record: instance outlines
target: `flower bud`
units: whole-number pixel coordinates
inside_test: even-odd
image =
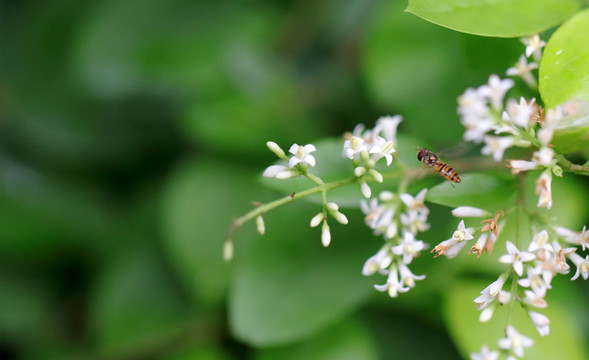
[[[354,169],[354,174],[356,177],[360,177],[366,173],[366,168],[362,166],[359,166]]]
[[[322,228],[321,241],[324,247],[328,247],[331,241],[331,236],[330,229],[326,221],[323,224]]]
[[[456,217],[479,217],[490,216],[490,213],[482,209],[474,207],[468,206],[461,206],[452,210],[452,215]]]
[[[371,197],[371,190],[369,186],[366,182],[362,182],[361,185],[361,191],[363,196],[368,199],[369,198]]]
[[[382,174],[377,171],[373,169],[370,169],[368,172],[371,177],[377,182],[379,183],[383,183],[384,179],[382,175]]]
[[[233,243],[231,239],[226,239],[226,240],[223,247],[223,257],[225,261],[230,261],[233,257],[234,250]]]
[[[257,231],[261,234],[259,235],[264,235],[265,231],[265,226],[263,218],[260,214],[256,218],[256,225]]]
[[[317,227],[323,220],[325,216],[323,212],[320,212],[312,218],[310,223],[310,227]]]
[[[278,158],[285,159],[286,157],[285,153],[277,143],[270,141],[269,140],[266,144],[266,145],[270,151],[272,151]]]

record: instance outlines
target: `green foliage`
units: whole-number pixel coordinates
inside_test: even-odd
[[[540,68],[540,90],[544,104],[549,109],[575,98],[579,98],[589,102],[589,90],[586,85],[589,80],[589,50],[586,45],[589,40],[589,10],[585,10],[578,13],[561,26],[551,37],[546,46]]]
[[[544,31],[559,24],[576,12],[579,8],[579,0],[514,0],[510,1],[498,0],[483,1],[475,0],[410,0],[406,10],[430,22],[458,31],[485,36],[510,37],[522,36]]]

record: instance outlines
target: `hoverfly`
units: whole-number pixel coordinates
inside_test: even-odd
[[[417,159],[422,162],[429,167],[433,169],[442,175],[447,181],[451,182],[460,183],[461,179],[456,171],[446,163],[442,162],[436,154],[431,152],[427,147],[422,149],[418,147],[416,150],[417,152],[418,150]]]

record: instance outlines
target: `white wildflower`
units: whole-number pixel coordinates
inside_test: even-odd
[[[552,197],[551,188],[552,172],[543,172],[540,177],[536,180],[536,184],[535,191],[539,198],[537,206],[540,207],[544,207],[550,209],[552,205]]]
[[[530,36],[524,37],[520,39],[526,47],[525,52],[526,56],[529,57],[532,55],[535,60],[539,62],[542,57],[542,47],[546,46],[546,42],[540,39],[539,34],[535,34]]]
[[[549,334],[549,326],[550,322],[549,318],[542,314],[533,311],[529,311],[528,313],[531,319],[541,336],[545,336]]]
[[[503,338],[498,341],[498,344],[501,349],[509,350],[511,349],[516,356],[520,357],[524,357],[524,348],[533,346],[533,340],[521,334],[512,326],[508,325],[506,328],[506,338]]]
[[[396,134],[398,126],[403,119],[401,115],[397,115],[393,116],[387,116],[381,117],[376,121],[376,125],[373,132],[377,135],[382,136],[385,140],[390,141],[394,143],[396,142]]]
[[[374,255],[368,259],[366,261],[362,269],[362,273],[364,276],[368,276],[372,275],[378,271],[380,274],[385,274],[389,271],[385,270],[391,265],[392,259],[390,251],[389,251],[384,248],[381,249]]]
[[[519,76],[531,87],[535,88],[538,85],[535,78],[531,71],[538,68],[538,64],[534,62],[528,63],[525,55],[521,55],[518,61],[514,66],[507,69],[506,74],[508,76]]]
[[[392,252],[397,255],[403,255],[403,264],[408,264],[412,262],[414,256],[424,249],[425,245],[423,241],[415,239],[414,234],[406,230],[403,234],[403,239],[400,244],[392,247]]]
[[[482,86],[478,88],[478,93],[483,96],[489,99],[490,104],[494,109],[498,111],[503,107],[502,105],[503,99],[507,91],[514,86],[514,81],[510,79],[505,79],[501,80],[497,75],[493,74],[489,78],[488,84]]]
[[[502,289],[506,279],[506,276],[501,275],[497,280],[492,283],[482,291],[480,296],[474,299],[474,301],[477,305],[477,309],[480,311],[488,307],[493,300],[496,299]]]
[[[521,252],[511,241],[506,241],[506,246],[508,253],[502,256],[498,259],[499,262],[509,264],[513,264],[513,268],[520,277],[523,273],[523,263],[531,261],[537,257],[535,255],[529,252]]]
[[[471,353],[470,356],[471,360],[497,360],[499,356],[499,352],[495,351],[490,351],[489,347],[487,345],[483,345],[480,352],[478,353]]]
[[[486,145],[480,150],[483,155],[492,155],[495,161],[500,161],[502,158],[505,150],[510,147],[514,144],[514,138],[510,136],[504,136],[502,137],[486,135],[483,139]]]
[[[571,280],[575,280],[580,276],[582,276],[585,281],[589,278],[589,255],[587,255],[584,260],[581,255],[579,255],[575,253],[572,253],[568,255],[569,259],[574,263],[577,268],[575,275],[571,278]]]
[[[307,164],[314,167],[316,165],[316,161],[313,155],[310,155],[311,152],[315,152],[316,150],[315,146],[311,144],[306,144],[308,145],[301,146],[297,144],[293,144],[289,150],[289,153],[293,154],[294,156],[290,158],[289,162],[289,166],[292,168],[299,164],[303,165]]]

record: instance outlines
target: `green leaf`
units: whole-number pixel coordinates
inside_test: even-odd
[[[462,182],[458,184],[453,188],[451,184],[447,182],[440,183],[429,190],[426,199],[427,201],[438,204],[451,207],[464,206],[471,206],[480,207],[489,210],[493,209],[509,200],[513,199],[516,193],[516,186],[515,179],[511,177],[487,175],[488,174],[469,173],[462,176]]]
[[[274,359],[291,360],[303,359],[312,360],[335,360],[378,359],[379,357],[371,334],[365,326],[356,321],[346,320],[321,332],[306,340],[282,347],[264,349],[260,350],[255,358],[257,360],[270,360]]]
[[[140,247],[134,245],[121,252],[105,266],[92,293],[89,307],[91,334],[101,353],[108,354],[134,353],[133,349],[143,349],[155,345],[159,339],[165,339],[171,334],[175,333],[187,323],[188,307],[154,250],[145,245]]]
[[[267,227],[266,234],[251,246],[246,253],[236,256],[229,300],[229,320],[231,331],[237,339],[255,346],[281,345],[303,339],[330,325],[358,307],[374,290],[371,284],[374,279],[364,278],[361,274],[362,265],[380,246],[381,240],[371,237],[367,228],[361,224],[360,213],[356,209],[352,215],[349,210],[346,214],[352,221],[346,226],[331,221],[332,242],[328,249],[323,248],[320,241],[320,229],[309,229],[308,222],[321,208],[302,202],[295,202],[266,216]]]
[[[589,102],[589,50],[587,46],[589,42],[589,8],[578,13],[560,27],[550,38],[545,48],[539,71],[539,89],[546,108],[550,109],[569,100],[579,98]]]
[[[458,31],[485,36],[510,37],[523,36],[544,31],[561,23],[579,9],[579,2],[575,0],[488,0],[484,1],[476,0],[409,0],[409,6],[405,10],[431,22]]]
[[[207,304],[218,304],[223,298],[228,283],[229,265],[222,259],[222,251],[226,233],[231,223],[232,216],[238,216],[252,208],[251,201],[260,201],[259,195],[262,188],[255,181],[256,173],[241,165],[234,165],[217,161],[203,159],[197,162],[188,162],[179,167],[171,176],[162,194],[161,211],[162,227],[165,251],[183,282],[195,298]],[[241,229],[235,234],[237,243],[246,242],[249,238],[258,236],[249,223],[246,229]]]
[[[506,336],[504,330],[507,323],[509,311],[513,308],[509,305],[497,308],[490,322],[480,323],[478,319],[479,314],[473,301],[485,287],[495,280],[491,279],[487,282],[480,281],[476,282],[463,280],[454,287],[447,290],[445,294],[444,309],[444,315],[447,326],[454,341],[464,358],[469,358],[469,354],[473,352],[479,352],[482,345],[486,344],[492,349],[497,349],[497,340]],[[573,322],[575,315],[568,309],[569,301],[554,300],[548,295],[549,307],[538,311],[550,318],[550,334],[544,338],[540,336],[527,315],[520,306],[514,306],[510,323],[521,333],[533,339],[534,345],[530,348],[525,348],[525,357],[531,359],[586,359],[588,355],[584,347],[584,342],[577,324]]]

